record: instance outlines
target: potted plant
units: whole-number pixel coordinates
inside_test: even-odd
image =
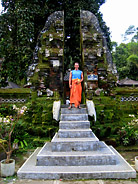
[[[20,117],[23,115],[27,108],[28,107],[24,106],[21,108],[20,109],[13,105],[13,109],[17,111],[17,114],[13,116],[2,117],[2,115],[1,114],[0,121],[0,146],[4,151],[6,154],[6,159],[2,160],[1,163],[1,176],[7,177],[8,176],[12,176],[14,174],[15,170],[15,160],[10,158],[13,152],[16,148],[16,147],[13,140],[12,142],[12,134],[14,130],[16,125],[18,122]]]

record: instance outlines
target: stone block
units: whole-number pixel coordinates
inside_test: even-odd
[[[86,114],[87,112],[86,108],[80,108],[82,109],[75,108],[71,108],[70,110],[67,108],[61,108],[61,114]]]
[[[88,121],[88,114],[61,114],[61,121]]]
[[[59,129],[58,134],[59,138],[86,138],[86,137],[88,138],[92,137],[92,130],[90,129],[76,129],[78,130],[74,129]]]
[[[90,122],[88,121],[60,121],[59,124],[59,128],[62,129],[85,129],[90,128]]]

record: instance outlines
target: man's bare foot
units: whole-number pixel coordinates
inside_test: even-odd
[[[82,107],[78,106],[79,109],[82,109],[80,108]]]
[[[68,109],[70,110],[72,107],[73,106],[69,106]]]

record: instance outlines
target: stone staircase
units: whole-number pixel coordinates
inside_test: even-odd
[[[36,150],[18,171],[17,174],[19,178],[44,179],[86,179],[111,178],[119,178],[123,179],[132,178],[136,178],[136,172],[122,157],[112,146],[108,146],[97,138],[90,128],[90,122],[88,121],[88,117],[87,110],[84,106],[80,109],[73,108],[69,111],[64,105],[61,109],[61,115],[59,125],[59,131],[55,135],[50,143],[46,143],[41,149],[37,148]]]

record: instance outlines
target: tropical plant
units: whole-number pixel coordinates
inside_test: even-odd
[[[138,126],[138,119],[134,116],[136,115],[130,115],[128,116],[132,118],[131,121],[124,125],[118,133],[120,141],[121,142],[122,142],[124,146],[129,145],[133,143],[134,144],[137,139],[138,141],[138,132],[135,128],[137,124]]]
[[[25,107],[27,106],[24,106],[20,108],[18,108],[14,105],[13,104],[13,109],[17,111],[17,115],[4,117],[1,114],[0,123],[0,146],[4,151],[6,153],[7,157],[5,162],[8,163],[10,162],[10,159],[13,151],[16,149],[15,144],[13,144],[14,140],[12,143],[12,134],[15,129],[15,127],[17,124],[21,116],[23,115],[27,108]]]

